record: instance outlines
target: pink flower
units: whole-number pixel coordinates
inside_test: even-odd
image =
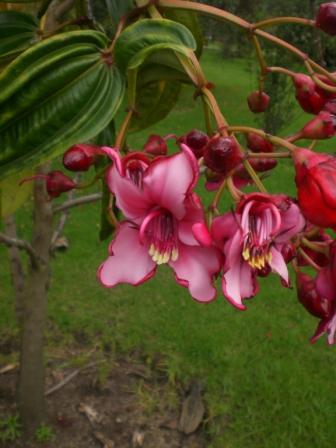
[[[324,267],[318,274],[315,281],[316,292],[320,300],[327,304],[329,306],[325,306],[326,312],[320,316],[321,320],[311,340],[312,344],[325,333],[328,335],[327,340],[330,345],[335,344],[336,320],[336,277],[335,279],[336,271],[336,242],[331,244],[330,251],[330,260],[328,266]]]
[[[167,264],[173,268],[177,282],[188,289],[191,295],[197,300],[207,302],[215,298],[216,291],[213,285],[213,279],[220,269],[220,253],[211,244],[211,239],[204,222],[204,213],[199,198],[191,191],[198,179],[198,167],[196,159],[187,146],[182,145],[182,152],[169,157],[159,157],[149,164],[140,158],[134,165],[130,154],[125,162],[113,148],[103,148],[115,162],[107,174],[107,183],[111,191],[115,195],[117,207],[123,212],[125,219],[121,224],[114,239],[110,245],[109,252],[110,256],[103,262],[98,271],[99,280],[105,287],[112,287],[120,283],[140,284],[149,279],[155,274],[157,265]],[[205,243],[209,247],[202,247]]]
[[[289,282],[288,271],[282,252],[283,246],[289,242],[291,238],[303,229],[305,222],[297,205],[284,195],[273,195],[258,193],[246,194],[238,205],[236,212],[231,212],[214,219],[211,230],[212,237],[215,243],[222,251],[226,257],[223,269],[222,289],[225,296],[233,305],[242,310],[246,308],[242,301],[247,298],[253,297],[257,292],[258,286],[256,278],[258,274],[265,275],[271,270],[279,274],[287,285]]]

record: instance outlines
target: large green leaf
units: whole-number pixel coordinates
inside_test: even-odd
[[[38,37],[37,33],[38,29],[38,20],[31,15],[20,11],[8,10],[10,11],[0,11],[0,64],[4,63],[13,58],[20,53],[33,44],[38,41]]]
[[[108,238],[114,233],[115,227],[111,223],[108,216],[108,210],[110,199],[111,194],[109,189],[106,183],[105,179],[102,179],[102,193],[101,208],[100,223],[99,236],[100,242]],[[93,143],[94,143],[100,146],[113,146],[115,139],[115,125],[113,120],[108,126],[93,139]],[[105,157],[98,160],[96,164],[96,170],[100,171],[105,168],[111,164],[111,161]],[[113,204],[113,210],[116,216],[119,212],[118,209]]]
[[[193,12],[167,8],[168,9],[164,12],[164,16],[168,19],[181,23],[189,29],[193,35],[197,44],[197,48],[196,48],[195,52],[198,58],[202,54],[203,48],[204,43],[203,34],[198,18],[197,14]]]
[[[107,38],[103,34],[93,31],[74,31],[55,36],[40,43],[25,52],[4,70],[0,76],[0,177],[12,172],[22,165],[36,165],[54,157],[73,144],[87,141],[104,129],[113,118],[121,102],[124,91],[124,79],[117,68],[106,55]]]
[[[27,168],[22,171],[16,173],[8,177],[0,182],[0,218],[4,218],[9,215],[13,214],[23,203],[27,201],[32,192],[33,182],[26,182],[20,186],[19,184],[23,179],[31,177],[34,173],[34,168]]]
[[[176,103],[181,89],[181,83],[176,81],[167,81],[163,80],[144,85],[138,88],[136,106],[135,106],[137,113],[133,115],[129,128],[130,132],[135,132],[148,127],[161,120],[167,116]]]
[[[1,0],[1,3],[36,3],[40,1],[41,0]]]
[[[101,24],[106,32],[111,36],[115,33],[119,20],[128,13],[134,8],[134,4],[133,0],[95,0],[91,2],[93,16],[95,20]]]
[[[123,72],[126,72],[129,64],[133,58],[140,52],[156,45],[162,52],[163,48],[169,49],[172,46],[176,45],[188,48],[192,50],[196,50],[196,42],[191,32],[183,25],[173,21],[165,19],[145,19],[139,21],[128,27],[122,32],[116,42],[114,56],[117,64]]]

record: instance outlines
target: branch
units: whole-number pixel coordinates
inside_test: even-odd
[[[41,258],[27,241],[16,238],[10,237],[5,234],[0,232],[0,242],[8,247],[15,247],[21,250],[22,250],[26,251],[30,258],[33,266],[36,267],[41,260]]]
[[[102,194],[100,193],[94,193],[89,195],[80,197],[75,199],[71,199],[58,206],[54,208],[53,212],[54,214],[65,211],[71,208],[82,205],[90,203],[95,202],[102,198]]]
[[[65,378],[57,384],[48,389],[45,393],[45,396],[48,396],[62,388],[64,386],[74,378],[80,373],[85,370],[96,366],[96,365],[107,361],[105,360],[97,360],[99,361],[94,361],[76,370],[71,373]]]

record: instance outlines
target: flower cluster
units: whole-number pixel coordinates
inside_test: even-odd
[[[320,320],[311,342],[327,332],[329,345],[335,343],[336,321],[336,242],[328,232],[336,231],[336,157],[314,149],[317,142],[334,137],[336,133],[336,73],[331,73],[297,51],[309,73],[297,73],[282,67],[269,67],[258,45],[254,40],[261,69],[258,90],[252,91],[247,98],[247,105],[250,111],[258,114],[266,112],[272,99],[263,89],[265,77],[274,72],[288,76],[293,84],[293,93],[301,110],[313,115],[298,132],[283,138],[267,134],[263,130],[244,126],[229,126],[211,90],[215,86],[206,79],[196,57],[192,59],[188,73],[196,86],[195,97],[203,97],[207,133],[195,128],[179,137],[174,134],[163,136],[150,134],[141,151],[131,151],[125,142],[128,127],[135,109],[130,107],[117,136],[114,148],[82,144],[73,146],[64,154],[63,164],[69,171],[87,171],[91,166],[102,167],[110,196],[110,220],[116,227],[107,258],[98,269],[98,279],[107,288],[122,283],[138,285],[152,278],[159,265],[168,265],[172,269],[177,283],[186,288],[195,300],[206,303],[215,299],[220,286],[216,279],[221,277],[221,293],[236,309],[245,310],[247,300],[255,296],[259,289],[259,278],[277,274],[283,287],[291,287],[288,264],[295,270],[298,300],[308,311]],[[282,158],[288,158],[293,164],[297,193],[295,198],[282,193],[270,194],[261,181],[266,174],[270,174]],[[321,4],[315,20],[296,18],[293,20],[319,29],[330,35],[336,35],[336,2]],[[51,197],[56,197],[62,192],[84,187],[57,172],[47,175],[47,189]],[[205,176],[205,189],[215,194],[210,204],[205,208],[195,189],[201,176]],[[226,189],[233,201],[228,203],[224,212],[219,209],[220,198]],[[313,140],[308,149],[297,144],[301,139]],[[260,27],[270,25],[279,19],[274,18],[259,22]],[[176,148],[171,154],[167,140],[175,140]],[[277,43],[293,52],[293,47],[278,39]],[[123,218],[118,221],[113,211],[116,207]],[[252,193],[242,190],[248,185],[252,188]],[[282,18],[279,22],[293,21],[289,18]],[[252,32],[259,24],[255,24],[248,30]],[[239,138],[237,134],[243,134],[246,142]],[[315,276],[311,274],[311,267],[317,272]]]

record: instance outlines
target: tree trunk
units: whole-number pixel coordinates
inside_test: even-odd
[[[39,257],[35,264],[31,262],[25,285],[23,297],[23,315],[21,337],[20,368],[18,391],[19,410],[25,434],[28,435],[32,434],[45,418],[45,408],[44,385],[45,371],[43,355],[44,328],[46,319],[47,293],[50,277],[50,252],[52,232],[52,207],[45,190],[44,181],[36,180],[34,187],[34,221],[32,245]]]
[[[23,305],[24,283],[25,278],[23,270],[22,261],[20,253],[20,249],[15,246],[10,246],[8,249],[10,264],[12,284],[15,292],[15,305],[17,321],[20,327],[22,323]],[[4,227],[6,235],[12,238],[17,239],[17,233],[15,220],[14,216],[9,216],[4,219]]]

